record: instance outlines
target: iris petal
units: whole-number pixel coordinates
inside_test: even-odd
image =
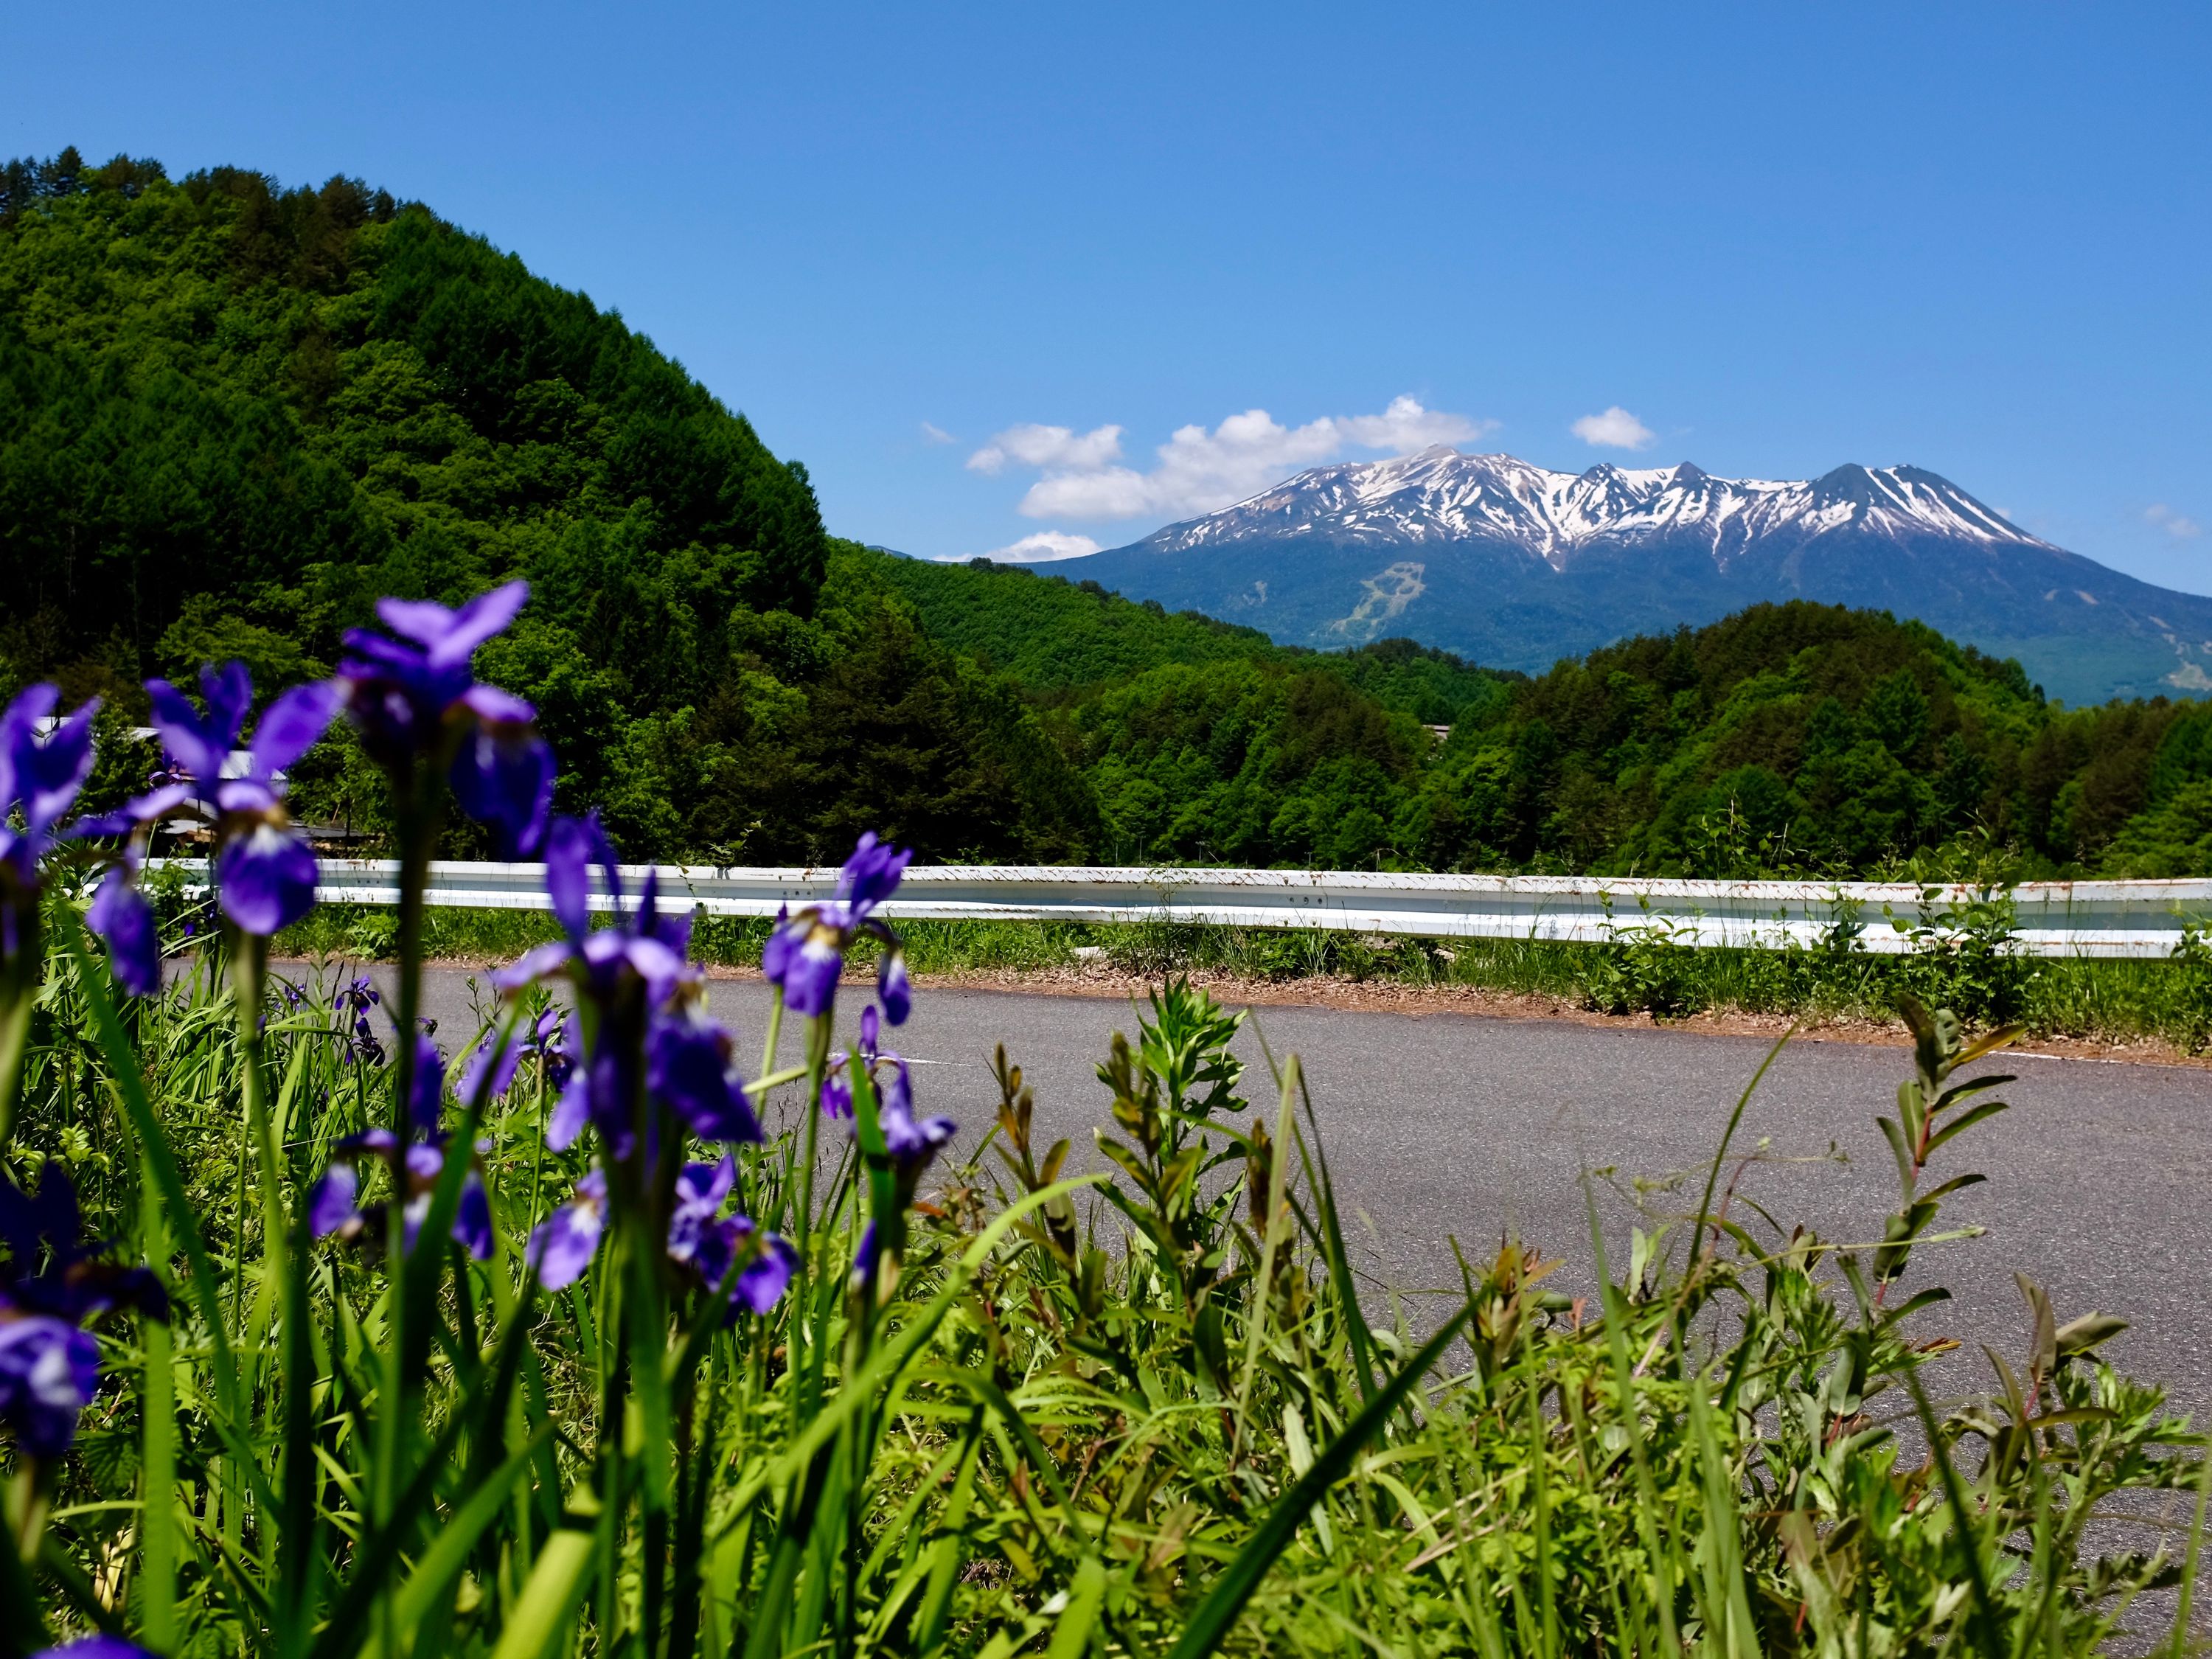
[[[313,905],[318,868],[311,847],[297,834],[264,823],[227,843],[218,859],[216,874],[221,904],[225,915],[244,932],[265,938],[304,916]]]
[[[111,868],[87,915],[88,923],[108,945],[112,971],[118,984],[132,995],[149,995],[159,988],[161,981],[159,938],[153,910],[146,897],[131,883],[127,872],[119,866]]]

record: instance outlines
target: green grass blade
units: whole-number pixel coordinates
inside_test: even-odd
[[[1171,1652],[1171,1659],[1198,1659],[1215,1652],[1231,1631],[1243,1609],[1320,1498],[1349,1470],[1355,1458],[1437,1361],[1474,1313],[1472,1308],[1462,1308],[1374,1395],[1351,1424],[1317,1455],[1310,1469],[1273,1504],[1266,1519],[1208,1590]]]
[[[528,1468],[540,1445],[550,1439],[550,1428],[542,1429],[501,1464],[489,1478],[472,1491],[465,1503],[441,1524],[435,1540],[394,1599],[394,1620],[399,1629],[416,1631],[465,1565],[478,1538],[506,1504],[510,1489]],[[362,1649],[364,1655],[377,1651],[374,1637]]]
[[[1636,1522],[1652,1578],[1649,1591],[1659,1624],[1662,1650],[1671,1656],[1681,1647],[1674,1607],[1674,1588],[1680,1577],[1672,1530],[1660,1525],[1660,1504],[1640,1420],[1626,1328],[1629,1305],[1611,1279],[1600,1219],[1587,1172],[1582,1177],[1587,1222],[1592,1242],[1595,1270],[1602,1297],[1604,1328],[1618,1398],[1616,1409],[1629,1443],[1637,1485]]]
[[[492,1654],[492,1659],[542,1659],[567,1641],[577,1612],[591,1586],[599,1543],[597,1532],[565,1526],[553,1534],[538,1556],[516,1604],[516,1614],[508,1620]],[[611,1516],[602,1516],[600,1529],[611,1525]]]
[[[1099,1555],[1087,1553],[1078,1568],[1069,1601],[1060,1616],[1044,1659],[1078,1659],[1090,1650],[1099,1626],[1102,1607],[1109,1581],[1106,1566]]]
[[[1727,1152],[1752,1098],[1768,1070],[1799,1029],[1799,1022],[1794,1022],[1769,1049],[1743,1090],[1733,1110],[1714,1157],[1700,1200],[1689,1243],[1686,1267],[1692,1274],[1704,1247],[1704,1235]]]
[[[830,1404],[818,1413],[777,1460],[767,1479],[779,1481],[792,1479],[853,1416],[872,1404],[878,1387],[903,1370],[928,1339],[979,1268],[1024,1216],[1057,1198],[1105,1181],[1103,1172],[1068,1179],[1028,1194],[1002,1212],[976,1237],[946,1279],[946,1282],[893,1340],[877,1349]]]
[[[1326,1241],[1327,1266],[1351,1349],[1355,1376],[1363,1400],[1372,1400],[1375,1386],[1374,1340],[1358,1299],[1340,1224],[1340,1213],[1316,1115],[1301,1068],[1297,1079],[1299,1095],[1310,1134],[1302,1128],[1296,1136],[1309,1191],[1317,1193]]]
[[[338,1659],[358,1645],[359,1631],[378,1597],[388,1588],[385,1579],[432,1503],[437,1484],[465,1435],[472,1440],[492,1434],[505,1418],[507,1401],[520,1365],[533,1297],[524,1297],[502,1330],[492,1368],[493,1384],[480,1389],[467,1408],[450,1415],[392,1511],[354,1553],[354,1571],[319,1632],[308,1659]],[[532,1443],[532,1455],[543,1451],[543,1443]]]
[[[140,1152],[152,1174],[172,1229],[185,1253],[196,1301],[216,1350],[213,1366],[217,1398],[223,1415],[234,1426],[240,1419],[234,1387],[237,1370],[223,1319],[217,1278],[175,1159],[154,1112],[143,1075],[109,992],[105,963],[96,963],[85,948],[79,927],[74,921],[64,931],[64,941],[74,963],[112,1085],[140,1142]]]

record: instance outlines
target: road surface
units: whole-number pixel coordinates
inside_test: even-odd
[[[1258,1012],[1237,1045],[1251,1064],[1246,1094],[1273,1115],[1258,1041],[1303,1058],[1359,1261],[1383,1310],[1389,1292],[1457,1285],[1449,1237],[1476,1258],[1510,1231],[1566,1261],[1555,1282],[1572,1294],[1593,1285],[1580,1173],[1615,1170],[1598,1188],[1612,1260],[1625,1260],[1632,1179],[1694,1171],[1686,1191],[1646,1197],[1654,1212],[1694,1208],[1698,1185],[1732,1108],[1769,1046],[1759,1039],[1444,1014],[1413,1015],[1273,1006]],[[1913,1274],[1937,1273],[1957,1298],[1916,1327],[1966,1338],[1972,1368],[1949,1367],[1953,1385],[1980,1390],[1988,1375],[1977,1341],[2018,1358],[2027,1337],[2015,1268],[2045,1285],[2063,1321],[2095,1309],[2133,1322],[2108,1351],[2135,1375],[2161,1382],[2201,1422],[2212,1401],[2205,1296],[2212,1270],[2212,1073],[2179,1067],[2015,1057],[2009,1111],[1939,1152],[1934,1179],[1978,1169],[1990,1179],[1947,1203],[1945,1223],[1985,1225],[1986,1237],[1929,1249]],[[1910,1067],[1902,1048],[1801,1041],[1778,1058],[1746,1112],[1736,1149],[1767,1145],[1777,1161],[1751,1171],[1744,1189],[1786,1224],[1804,1222],[1831,1240],[1874,1239],[1897,1199],[1895,1166],[1875,1123]],[[1001,1040],[1036,1091],[1039,1145],[1072,1139],[1071,1170],[1100,1167],[1090,1131],[1106,1121],[1107,1094],[1093,1073],[1115,1030],[1136,1030],[1129,1004],[1104,999],[925,989],[892,1044],[915,1061],[919,1106],[957,1118],[968,1146],[994,1121],[991,1049]],[[763,1030],[768,996],[758,982],[716,981],[710,1004],[750,1054]],[[474,1030],[466,972],[434,969],[426,998],[449,1049]],[[1414,1323],[1431,1322],[1409,1298]]]

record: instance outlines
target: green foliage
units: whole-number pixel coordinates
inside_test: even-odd
[[[1918,875],[1976,847],[2000,849],[2015,874],[2212,872],[2212,713],[2155,701],[2071,711],[2046,702],[2020,669],[1885,615],[1802,604],[1759,606],[1698,630],[1626,641],[1528,679],[1396,639],[1331,654],[1273,646],[1255,629],[1121,599],[1048,569],[910,561],[826,538],[805,474],[618,319],[415,205],[341,177],[312,191],[223,168],[173,182],[148,161],[88,167],[73,155],[0,169],[0,561],[13,602],[0,623],[0,684],[48,678],[136,718],[141,678],[237,656],[269,684],[319,673],[381,592],[455,599],[518,573],[534,583],[532,606],[486,653],[486,669],[534,703],[564,763],[560,805],[598,805],[635,857],[805,862],[836,855],[863,817],[933,857],[1728,875]],[[376,784],[341,737],[302,763],[296,799],[315,819],[375,836],[389,830]],[[854,757],[881,770],[884,789],[865,813],[851,785]],[[483,850],[455,830],[447,854]]]
[[[1007,672],[1042,694],[1064,693],[1116,681],[1168,662],[1240,661],[1276,651],[1261,630],[1231,626],[1190,611],[1172,614],[1050,573],[980,559],[957,565],[908,559],[843,544],[835,556],[853,579],[904,600],[933,637],[979,662]]]
[[[1358,1297],[1321,1140],[1295,1057],[1273,1079],[1249,1073],[1228,1048],[1241,1019],[1184,983],[1164,986],[1099,1067],[1110,1176],[1092,1197],[1064,1179],[1071,1148],[1034,1140],[1034,1087],[1000,1051],[995,1135],[915,1217],[902,1273],[872,1307],[843,1280],[866,1200],[848,1165],[818,1200],[799,1288],[771,1314],[671,1348],[656,1321],[639,1340],[618,1251],[571,1292],[532,1295],[520,1243],[575,1170],[540,1140],[549,1097],[535,1062],[471,1123],[498,1231],[488,1261],[453,1249],[434,1210],[401,1273],[287,1225],[338,1137],[390,1114],[391,1071],[350,1052],[325,990],[248,1000],[267,1023],[234,1018],[222,954],[199,960],[167,995],[118,1011],[64,908],[61,954],[39,1004],[9,1174],[27,1181],[49,1157],[73,1175],[92,1226],[169,1280],[174,1323],[107,1322],[102,1401],[63,1462],[10,1475],[46,1532],[9,1605],[24,1645],[109,1627],[181,1655],[444,1652],[460,1659],[632,1650],[667,1655],[1487,1654],[2084,1654],[2105,1649],[2148,1589],[2194,1582],[2205,1473],[2202,1439],[2098,1355],[2119,1321],[2061,1312],[2024,1276],[2025,1335],[1936,1411],[1923,1371],[1947,1350],[1938,1264],[1974,1230],[1945,1227],[1944,1200],[1978,1177],[1957,1154],[2002,1108],[1971,1066],[2010,1035],[1964,1043],[1949,1014],[1913,1012],[1919,1042],[1894,1121],[1901,1205],[1835,1242],[1771,1219],[1760,1173],[1785,1151],[1717,1152],[1710,1170],[1648,1184],[1617,1273],[1593,1224],[1596,1294],[1572,1297],[1548,1282],[1559,1263],[1514,1239],[1470,1264],[1431,1322],[1380,1323]],[[791,1132],[739,1154],[755,1212],[792,1215]],[[2146,1506],[2180,1502],[2196,1526],[2151,1531]],[[654,1406],[635,1370],[664,1365],[671,1386]],[[386,1438],[395,1397],[412,1430]]]
[[[1064,713],[1103,815],[1103,855],[1113,860],[1755,876],[1956,875],[2000,854],[2010,876],[2150,866],[2143,873],[2212,872],[2212,814],[2199,784],[2212,774],[2212,716],[2160,701],[2073,711],[2047,702],[2019,669],[1886,615],[1801,604],[1759,606],[1701,629],[1624,641],[1534,678],[1487,671],[1401,640],[1327,655],[1269,645],[1252,631],[1128,602],[1050,572],[991,565],[938,566],[851,549],[840,575],[902,596],[933,635],[1014,674],[1039,707]],[[1450,728],[1441,744],[1420,726]]]
[[[324,672],[380,592],[458,600],[514,574],[531,579],[534,599],[520,624],[485,652],[485,667],[533,702],[565,763],[561,805],[598,805],[634,855],[809,861],[850,846],[855,757],[882,770],[876,826],[941,855],[1084,857],[1097,821],[1088,789],[1013,690],[922,635],[906,611],[868,592],[823,595],[828,546],[804,469],[771,456],[750,428],[615,317],[415,206],[340,177],[319,190],[282,190],[258,174],[220,168],[171,184],[151,162],[89,169],[58,161],[13,168],[0,214],[0,562],[12,603],[0,625],[0,683],[55,678],[70,697],[102,692],[118,713],[143,715],[138,680],[237,656],[266,684]],[[389,830],[377,781],[341,736],[301,766],[295,799],[311,817],[374,833]],[[481,849],[459,831],[446,850],[462,857]]]

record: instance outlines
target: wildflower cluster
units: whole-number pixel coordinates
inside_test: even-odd
[[[690,920],[659,908],[657,872],[647,871],[632,908],[611,847],[596,817],[555,819],[545,845],[547,891],[566,937],[535,950],[499,976],[508,993],[551,979],[568,984],[578,1009],[567,1027],[555,1027],[541,1014],[532,1037],[566,1074],[547,1125],[548,1147],[564,1152],[590,1129],[604,1160],[579,1180],[574,1196],[533,1231],[526,1258],[547,1289],[566,1288],[586,1270],[619,1203],[630,1205],[662,1240],[667,1259],[699,1289],[726,1291],[731,1317],[742,1307],[763,1313],[780,1297],[797,1263],[793,1248],[740,1213],[720,1214],[736,1186],[737,1164],[726,1152],[719,1164],[688,1164],[663,1178],[662,1147],[688,1139],[728,1146],[757,1145],[763,1136],[727,1031],[704,1012],[702,975],[686,961]],[[610,926],[590,926],[591,887],[596,870],[611,906]]]
[[[597,817],[553,815],[554,759],[528,705],[474,678],[473,653],[514,620],[528,591],[515,582],[458,607],[385,599],[379,630],[355,630],[333,679],[285,690],[260,708],[242,665],[208,665],[191,693],[161,679],[146,685],[165,767],[119,810],[71,819],[91,763],[93,703],[55,721],[55,688],[33,687],[0,718],[0,939],[8,973],[0,1079],[11,1091],[41,963],[50,876],[66,855],[91,883],[83,920],[107,946],[108,984],[146,999],[161,992],[164,939],[140,880],[159,832],[182,816],[205,831],[236,1024],[222,1074],[236,1076],[248,1159],[237,1191],[259,1200],[255,1331],[285,1341],[288,1411],[310,1397],[296,1368],[325,1354],[340,1389],[329,1397],[386,1469],[359,1489],[360,1559],[403,1547],[395,1493],[422,1490],[441,1454],[412,1477],[433,1355],[473,1352],[465,1326],[489,1295],[511,1355],[533,1296],[580,1291],[608,1344],[606,1424],[589,1458],[597,1503],[639,1506],[646,1538],[665,1537],[686,1471],[695,1372],[720,1334],[773,1321],[802,1288],[824,1310],[848,1291],[842,1344],[808,1321],[787,1325],[797,1401],[820,1401],[833,1351],[865,1357],[902,1260],[921,1176],[956,1134],[951,1120],[918,1112],[910,1063],[880,1041],[914,1004],[902,950],[884,917],[912,854],[865,835],[826,899],[779,918],[764,962],[777,998],[763,1074],[748,1077],[690,953],[690,912],[664,901],[659,872],[626,870]],[[406,903],[420,907],[422,871],[448,801],[487,827],[509,855],[538,855],[561,936],[496,975],[501,1012],[452,1066],[420,1012],[420,962],[404,955],[395,986],[356,975],[320,1004],[301,983],[269,978],[269,939],[313,908],[320,877],[315,849],[286,804],[285,775],[343,714],[392,786]],[[165,1317],[162,1278],[83,1242],[70,1182],[52,1165],[34,1193],[0,1185],[0,1422],[32,1476],[68,1451],[100,1383],[97,1322],[120,1310]],[[328,1068],[288,1099],[314,1101],[307,1115],[356,1114],[294,1200],[299,1109],[276,1097],[271,1049],[322,1044]],[[217,1334],[210,1409],[228,1424],[260,1371],[227,1348],[225,1312],[195,1279],[198,1312]],[[846,957],[864,940],[876,947],[876,1000],[860,1012],[858,1046],[834,1054],[831,1033]],[[373,1322],[343,1323],[306,1339],[310,1303],[365,1273],[388,1281]],[[864,1178],[817,1210],[816,1137],[825,1121],[848,1124]],[[510,1185],[514,1085],[530,1064],[542,1107],[527,1200]],[[763,1107],[776,1088],[804,1081],[799,1128],[769,1154]],[[187,1240],[199,1223],[155,1160],[142,1174]],[[77,1659],[143,1659],[148,1650],[101,1636],[58,1649]],[[775,1070],[776,1036],[787,1015],[806,1021],[804,1065]],[[144,1595],[161,1630],[178,1603],[156,1561]],[[280,1504],[259,1469],[240,1471],[250,1502],[271,1518]],[[673,1437],[641,1453],[618,1428],[633,1416]],[[149,1401],[147,1468],[161,1468],[164,1412]],[[542,1209],[538,1170],[566,1170],[568,1192]],[[314,1482],[285,1445],[286,1504]],[[655,1566],[645,1580],[644,1626],[661,1625]],[[171,1349],[147,1337],[148,1376],[161,1376]],[[521,1266],[520,1283],[494,1284],[501,1256]],[[699,1557],[674,1558],[696,1599]],[[186,1248],[195,1273],[211,1269],[204,1240]],[[353,1246],[312,1267],[296,1251]],[[252,1252],[241,1216],[235,1273]],[[330,1085],[350,1070],[352,1102]],[[447,1325],[446,1283],[463,1325]],[[666,1457],[674,1473],[635,1474]]]
[[[381,1067],[387,1057],[368,1012],[381,1003],[381,993],[366,975],[355,976],[334,998],[335,1011],[349,1020],[343,1035],[349,1056],[362,1064]]]
[[[344,1139],[338,1149],[349,1156],[326,1170],[309,1198],[309,1219],[313,1237],[384,1237],[385,1211],[382,1206],[361,1204],[361,1160],[375,1158],[388,1168],[392,1189],[401,1198],[402,1250],[412,1252],[449,1152],[448,1139],[440,1128],[445,1086],[445,1057],[428,1036],[417,1034],[409,1116],[412,1133],[405,1140],[386,1127],[371,1127]],[[453,1238],[478,1261],[489,1258],[495,1243],[488,1196],[474,1160],[464,1178],[452,1231]],[[486,1143],[471,1149],[477,1154],[490,1150]]]

